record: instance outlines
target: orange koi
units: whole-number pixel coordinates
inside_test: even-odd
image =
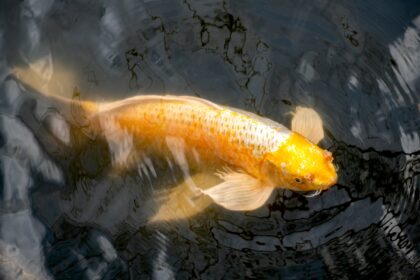
[[[101,106],[96,114],[101,127],[110,135],[115,127],[131,135],[136,139],[140,139],[144,148],[153,146],[156,153],[165,150],[165,145],[181,166],[188,166],[193,160],[182,160],[186,146],[194,151],[198,161],[212,161],[226,164],[215,173],[223,182],[200,192],[211,197],[214,202],[230,210],[253,210],[264,204],[275,188],[283,188],[295,191],[323,191],[334,185],[338,179],[331,153],[320,148],[300,134],[289,130],[280,124],[248,112],[215,104],[203,99],[187,96],[157,96],[149,95],[134,97]],[[295,127],[299,130],[299,122],[293,121]]]
[[[317,113],[311,109],[298,107],[292,121],[292,132],[280,124],[269,119],[241,110],[219,105],[200,98],[188,96],[171,96],[143,95],[104,104],[80,101],[78,104],[108,141],[114,164],[124,163],[139,151],[145,151],[165,157],[171,155],[181,168],[187,181],[182,186],[188,185],[192,194],[206,196],[216,203],[230,210],[242,211],[258,209],[266,202],[275,188],[281,188],[296,191],[314,191],[318,193],[331,187],[337,182],[337,174],[332,155],[329,151],[322,149],[316,145],[323,137],[322,122]],[[215,182],[213,186],[198,187],[188,174],[195,173],[212,172],[212,178],[199,175],[192,175],[199,181]],[[141,161],[141,174],[149,170],[153,171],[149,158],[134,156],[134,160]],[[23,81],[30,81],[30,73],[18,68],[17,73]],[[184,192],[176,191],[174,197],[182,197]],[[208,198],[202,204],[208,206]],[[34,81],[32,85],[38,86]]]

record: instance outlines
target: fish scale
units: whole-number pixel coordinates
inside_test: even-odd
[[[169,117],[172,114],[180,116],[175,118],[171,122],[174,128],[174,130],[188,132],[181,136],[188,139],[191,134],[190,128],[192,127],[198,131],[203,137],[202,141],[210,140],[210,147],[216,148],[216,152],[224,157],[230,158],[235,157],[239,158],[251,155],[259,158],[263,156],[265,152],[275,150],[287,137],[286,133],[263,123],[252,119],[248,116],[236,112],[226,108],[220,111],[217,111],[211,108],[202,108],[199,110],[187,105],[181,106],[172,106],[168,112]],[[182,111],[179,115],[178,111]]]
[[[286,140],[290,133],[282,126],[271,122],[258,116],[250,116],[226,107],[215,108],[205,104],[158,100],[154,102],[128,107],[124,110],[112,111],[120,127],[126,128],[133,127],[130,123],[136,122],[136,132],[155,141],[170,136],[178,137],[184,140],[188,145],[196,148],[200,151],[211,150],[215,155],[231,164],[249,169],[251,165],[257,165],[266,152],[275,150]]]

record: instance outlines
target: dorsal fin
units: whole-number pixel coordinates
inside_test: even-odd
[[[224,108],[214,103],[198,97],[188,96],[162,95],[164,96],[158,95],[140,95],[128,98],[123,100],[119,101],[102,104],[99,107],[101,113],[106,112],[112,111],[112,110],[126,106],[142,103],[157,102],[187,102],[191,103],[191,102],[195,103],[199,105],[203,105],[217,109],[222,109]]]

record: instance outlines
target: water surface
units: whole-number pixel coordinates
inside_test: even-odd
[[[415,279],[420,270],[419,189],[420,155],[420,6],[417,1],[294,1],[150,1],[3,1],[0,5],[0,141],[1,190],[0,194],[0,279],[241,279],[250,278],[263,279]],[[116,100],[139,94],[179,94],[199,96],[218,103],[244,109],[270,118],[288,126],[291,118],[290,113],[298,106],[312,107],[322,116],[326,135],[320,146],[331,150],[340,169],[338,185],[316,197],[307,198],[289,191],[276,190],[266,205],[256,211],[233,212],[213,204],[194,217],[157,223],[148,222],[161,201],[154,195],[182,182],[182,170],[175,164],[172,169],[167,162],[153,158],[156,177],[148,166],[119,173],[111,172],[113,149],[105,139],[95,138],[84,117],[76,107],[67,115],[36,91],[72,98],[100,101]],[[12,72],[18,67],[32,70],[40,89],[27,88]]]

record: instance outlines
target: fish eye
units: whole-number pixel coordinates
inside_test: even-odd
[[[296,178],[294,179],[296,183],[303,183],[303,182],[300,178]]]

